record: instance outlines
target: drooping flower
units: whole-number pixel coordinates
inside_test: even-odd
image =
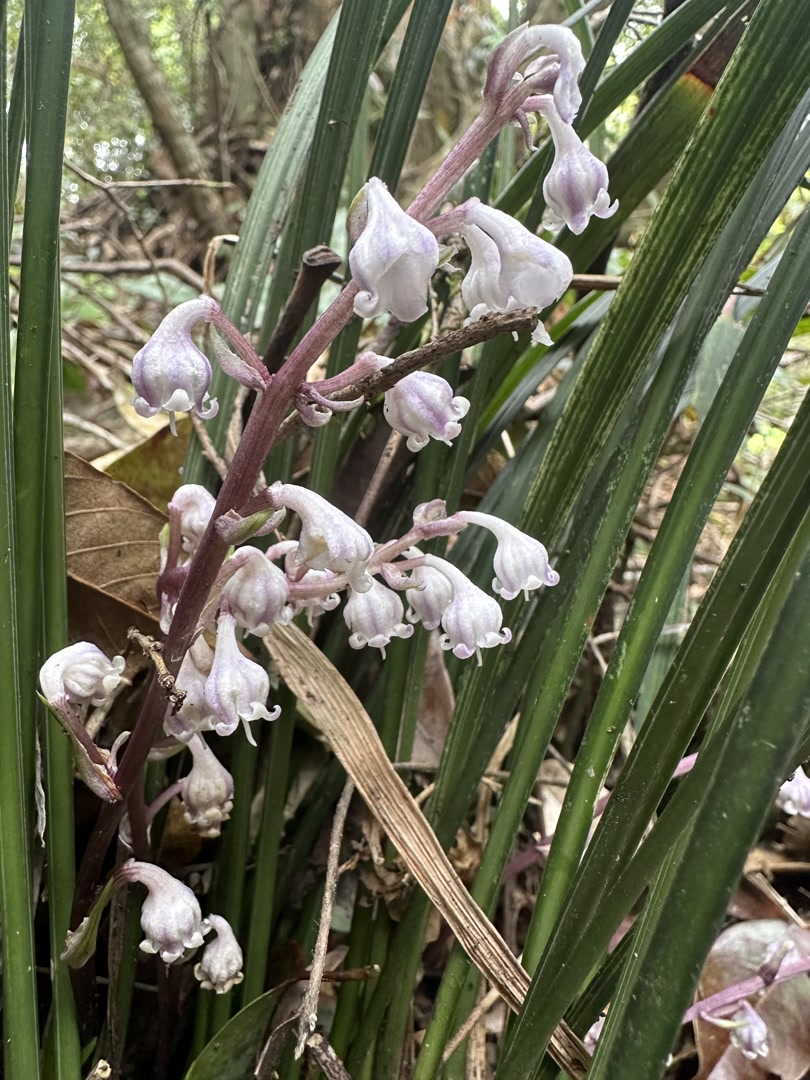
[[[553,586],[559,583],[559,574],[549,566],[547,550],[540,542],[524,533],[509,523],[493,515],[472,511],[460,511],[457,516],[468,522],[485,528],[494,534],[498,541],[494,562],[495,577],[493,581],[493,591],[507,600],[514,599],[522,590],[528,600],[528,592],[544,586]]]
[[[398,594],[375,579],[370,590],[363,592],[352,591],[343,611],[345,623],[352,632],[349,638],[350,647],[358,649],[368,646],[380,649],[384,658],[385,649],[392,637],[407,638],[412,636],[414,627],[403,622],[404,606]]]
[[[239,549],[232,559],[242,563],[225,585],[222,594],[238,625],[252,633],[261,636],[268,634],[273,622],[289,622],[291,613],[287,605],[289,594],[289,583],[283,571],[272,563],[260,549],[246,546]]]
[[[78,642],[55,653],[47,659],[40,670],[39,679],[43,695],[51,706],[57,711],[66,703],[82,706],[89,703],[95,706],[102,705],[120,683],[126,660],[121,656],[115,656],[112,661],[96,646],[88,642]]]
[[[449,580],[453,590],[452,599],[442,614],[441,625],[445,632],[440,640],[441,648],[451,650],[459,658],[464,660],[476,654],[480,665],[481,661],[480,649],[508,643],[511,639],[511,630],[502,627],[502,613],[497,602],[471,582],[461,571],[445,560],[432,555],[424,557],[427,566],[439,571]]]
[[[365,571],[374,549],[372,538],[363,528],[321,496],[305,488],[276,481],[267,491],[268,498],[275,509],[283,506],[295,510],[301,521],[301,533],[294,559],[295,565],[317,570],[330,570],[347,575],[352,588],[360,592],[370,589],[372,580]]]
[[[233,778],[199,734],[194,734],[188,744],[193,760],[192,768],[182,781],[181,792],[185,820],[202,836],[212,838],[220,835],[222,823],[228,819],[233,806],[234,785]]]
[[[203,933],[207,934],[212,928],[216,933],[216,938],[206,944],[201,961],[194,966],[194,975],[201,983],[203,989],[212,990],[219,994],[227,993],[233,986],[242,982],[244,976],[242,971],[243,957],[242,951],[230,925],[222,916],[212,914],[203,922]]]
[[[743,1000],[739,1008],[733,1015],[731,1020],[734,1025],[730,1027],[730,1042],[749,1060],[767,1056],[769,1052],[768,1037],[768,1028],[763,1018],[751,1005],[747,1000]]]
[[[564,224],[577,235],[584,231],[592,216],[607,218],[613,215],[618,207],[618,200],[611,203],[608,191],[609,178],[606,165],[590,152],[570,125],[563,122],[551,101],[543,113],[549,125],[555,147],[555,159],[543,183],[543,192],[555,226]]]
[[[371,318],[386,310],[402,322],[413,322],[427,310],[426,296],[430,279],[439,262],[439,249],[435,236],[423,225],[404,212],[379,178],[372,177],[361,191],[351,213],[349,229],[359,234],[349,256],[351,272],[359,289],[354,302],[355,313],[363,318]]]
[[[465,206],[465,223],[461,231],[470,248],[472,259],[470,269],[462,284],[462,294],[473,321],[491,311],[502,312],[528,307],[545,308],[558,300],[569,286],[573,276],[573,269],[566,255],[538,237],[509,215],[472,199]],[[532,340],[550,344],[550,339],[539,323]]]
[[[418,371],[403,378],[384,394],[384,415],[390,426],[407,438],[408,449],[415,453],[426,446],[431,438],[449,445],[461,431],[459,420],[467,414],[470,406],[469,400],[462,396],[453,396],[453,390],[448,381],[430,372]]]
[[[251,660],[240,651],[236,638],[236,621],[229,612],[221,610],[217,623],[217,639],[213,664],[205,688],[205,695],[217,718],[213,725],[214,731],[223,736],[231,735],[242,721],[248,741],[256,745],[250,727],[251,722],[259,719],[274,720],[281,714],[280,706],[275,706],[270,713],[265,706],[270,689],[269,676],[262,666]]]
[[[810,779],[800,765],[788,780],[782,784],[776,798],[776,805],[788,815],[797,815],[810,819]]]
[[[152,954],[159,954],[165,963],[170,964],[179,959],[187,949],[196,948],[203,944],[202,917],[199,904],[192,890],[156,865],[130,859],[118,870],[122,879],[131,882],[139,882],[147,887],[148,895],[142,906],[140,921],[145,937],[140,946],[142,951]]]
[[[426,630],[435,630],[440,624],[444,613],[453,598],[453,587],[448,577],[438,569],[428,565],[414,567],[411,576],[412,582],[418,583],[420,587],[407,590],[407,596],[410,604],[406,617],[412,623],[421,622]],[[411,548],[407,553],[409,558],[420,558],[422,554],[417,548]]]
[[[507,100],[511,101],[515,77],[523,64],[542,49],[546,49],[552,55],[543,55],[527,65],[519,82],[526,87],[526,94],[536,91],[546,92],[549,73],[555,75],[552,90],[557,109],[566,123],[572,123],[581,105],[581,94],[578,83],[585,64],[580,44],[575,34],[566,26],[544,24],[534,26],[524,25],[513,30],[493,53],[484,90],[484,99],[491,108],[498,109]]]
[[[216,302],[209,297],[201,297],[181,304],[166,316],[148,342],[133,358],[131,378],[136,392],[133,402],[136,412],[145,417],[153,416],[162,409],[169,413],[172,432],[176,435],[175,412],[194,412],[202,419],[210,419],[218,412],[218,402],[210,398],[208,393],[212,372],[210,362],[194,343],[191,336],[192,327],[199,321],[211,322],[218,310]]]
[[[164,730],[167,735],[172,736],[182,742],[188,742],[196,732],[212,728],[217,719],[213,710],[205,695],[206,683],[213,664],[214,653],[202,635],[194,641],[184,657],[176,679],[176,687],[185,693],[185,698],[179,710],[175,714],[168,710],[164,720]]]
[[[306,611],[308,624],[313,627],[315,617],[320,613],[333,610],[339,606],[341,598],[338,592],[329,591],[333,579],[337,576],[328,570],[308,570],[301,576],[297,576],[295,581],[290,585],[290,609],[293,616]],[[295,570],[293,553],[286,560],[294,573]]]

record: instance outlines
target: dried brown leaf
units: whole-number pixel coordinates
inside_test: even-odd
[[[362,704],[334,666],[297,627],[276,625],[264,642],[288,686],[300,698],[372,811],[400,852],[409,869],[448,924],[471,959],[515,1011],[519,1009],[529,988],[529,977],[508,948],[502,937],[465,889],[443,849],[412,796],[392,766],[373,725]],[[584,1077],[590,1058],[584,1047],[569,1027],[562,1022],[552,1038],[549,1049],[556,1062],[572,1077]]]
[[[166,519],[153,505],[122,483],[114,480],[73,454],[67,454],[65,474],[66,529],[68,574],[152,617],[160,612],[155,587],[159,566],[159,533]]]

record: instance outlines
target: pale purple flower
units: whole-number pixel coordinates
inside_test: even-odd
[[[234,986],[242,982],[244,976],[242,971],[243,957],[242,951],[230,925],[222,916],[212,914],[203,922],[203,933],[207,934],[212,928],[216,933],[215,939],[206,944],[201,961],[194,966],[194,975],[201,983],[203,989],[212,990],[219,994],[226,993]]]
[[[609,181],[608,172],[604,163],[590,152],[570,125],[563,122],[552,103],[543,114],[549,125],[555,146],[555,159],[543,183],[543,193],[551,213],[553,226],[565,225],[577,235],[583,232],[592,217],[607,218],[613,215],[618,207],[618,200],[611,203],[607,188]]]
[[[211,419],[218,411],[217,401],[209,398],[208,390],[212,374],[210,362],[194,343],[191,336],[192,327],[199,321],[210,322],[218,310],[216,302],[209,297],[201,297],[181,304],[166,316],[147,343],[133,358],[131,377],[136,393],[132,404],[140,416],[151,417],[162,409],[169,413],[172,432],[176,434],[174,413],[194,411],[201,419]]]
[[[176,685],[186,695],[180,708],[175,714],[168,710],[164,720],[164,730],[167,735],[172,736],[182,742],[187,742],[198,731],[211,728],[218,720],[205,694],[205,686],[213,664],[214,654],[204,637],[200,634],[186,653],[177,676]]]
[[[528,600],[528,592],[544,586],[553,586],[559,583],[559,574],[549,566],[547,550],[540,542],[524,533],[509,523],[493,515],[471,511],[460,511],[457,516],[470,523],[488,529],[499,540],[494,559],[495,576],[492,590],[506,600],[514,599],[522,590]]]
[[[305,488],[276,481],[268,490],[268,496],[275,509],[282,506],[295,510],[301,521],[301,532],[294,560],[297,566],[306,566],[311,569],[346,573],[352,588],[360,592],[370,589],[372,580],[365,571],[374,549],[373,540],[363,528],[321,496]]]
[[[402,322],[412,322],[427,311],[426,296],[430,279],[439,262],[439,250],[436,238],[427,228],[404,212],[379,178],[371,177],[363,188],[352,211],[350,225],[361,230],[348,258],[353,278],[359,289],[354,301],[354,312],[363,318],[371,318],[386,310]]]
[[[260,549],[246,546],[239,549],[231,559],[242,563],[224,586],[222,595],[238,625],[259,637],[268,634],[273,623],[279,621],[285,623],[290,620],[291,612],[287,605],[289,590],[288,580],[283,571],[272,563]]]
[[[431,438],[449,445],[461,431],[461,425],[458,421],[466,415],[470,406],[469,400],[462,396],[453,396],[453,390],[448,381],[430,372],[419,371],[406,376],[384,394],[384,414],[387,421],[394,430],[407,437],[407,448],[415,453],[425,447]]]
[[[439,570],[427,565],[414,567],[411,576],[411,581],[419,584],[418,588],[407,589],[407,596],[410,605],[406,617],[412,623],[421,622],[426,630],[434,630],[440,625],[443,614],[453,598],[453,587],[447,576]],[[408,558],[417,558],[423,554],[416,548],[411,548],[407,553]]]
[[[51,706],[58,710],[67,703],[82,706],[89,703],[95,706],[104,704],[120,682],[125,663],[124,657],[115,656],[112,661],[96,646],[88,642],[78,642],[57,652],[47,659],[40,670],[39,679],[43,695]]]
[[[787,781],[781,785],[776,798],[776,805],[788,815],[797,815],[810,819],[810,779],[800,765]]]
[[[280,706],[275,706],[270,713],[265,707],[270,687],[268,674],[263,667],[243,654],[239,648],[236,637],[236,622],[231,614],[223,610],[219,615],[217,625],[217,639],[213,664],[205,688],[205,695],[217,718],[212,725],[218,734],[226,737],[235,731],[241,720],[249,741],[256,745],[249,725],[257,719],[274,720],[281,714]]]
[[[199,484],[185,484],[177,489],[168,505],[170,516],[179,515],[179,527],[182,539],[182,547],[190,555],[194,554],[208,525],[216,504],[214,496]]]
[[[333,610],[341,604],[339,592],[329,591],[332,580],[337,576],[328,570],[308,570],[291,585],[290,610],[293,616],[306,611],[308,624],[313,627],[315,617],[320,613]],[[289,571],[295,573],[294,556],[292,553],[287,559]],[[310,590],[317,585],[318,589],[314,593]],[[298,592],[298,586],[303,587]]]
[[[479,665],[481,661],[480,649],[508,643],[511,639],[511,630],[502,627],[502,613],[497,602],[472,583],[463,573],[447,561],[432,555],[425,555],[426,566],[440,571],[449,581],[453,590],[453,598],[442,614],[441,623],[444,633],[439,641],[444,650],[451,650],[459,658],[464,660],[476,654]]]
[[[510,33],[493,53],[484,90],[484,98],[491,107],[497,108],[513,88],[513,79],[522,65],[543,48],[552,55],[545,55],[527,65],[522,77],[528,92],[535,90],[546,92],[549,73],[554,73],[553,93],[555,103],[560,114],[567,123],[571,123],[579,110],[581,99],[578,80],[586,64],[576,35],[569,28],[558,25],[523,25]]]
[[[119,870],[122,879],[131,882],[139,882],[147,887],[148,895],[142,906],[140,921],[145,937],[140,946],[142,951],[152,954],[159,954],[165,963],[170,964],[182,957],[186,949],[194,949],[203,944],[202,921],[200,906],[192,890],[156,865],[129,859]]]
[[[557,301],[571,284],[573,269],[566,255],[538,237],[509,215],[472,199],[465,206],[465,223],[461,231],[470,248],[472,259],[470,269],[462,284],[462,295],[470,311],[470,318],[474,321],[491,311],[501,312],[530,307],[542,309]],[[532,340],[550,345],[550,339],[539,323]]]
[[[767,1056],[769,1052],[767,1025],[761,1016],[751,1005],[747,1000],[743,1000],[739,1008],[733,1015],[731,1019],[734,1026],[730,1026],[730,1042],[749,1060]]]
[[[413,634],[413,626],[403,622],[404,606],[398,594],[373,578],[372,587],[363,593],[352,590],[343,612],[347,627],[352,631],[349,641],[351,648],[359,649],[368,646],[380,649],[384,658],[385,649],[392,637],[407,638]]]
[[[193,760],[192,768],[182,781],[181,792],[185,820],[200,835],[210,838],[219,837],[222,823],[229,819],[233,805],[234,785],[233,778],[199,734],[194,734],[188,744]]]

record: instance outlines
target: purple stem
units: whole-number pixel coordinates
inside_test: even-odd
[[[713,1014],[737,1003],[779,982],[785,981],[810,971],[810,957],[800,956],[781,965],[776,975],[771,981],[767,981],[758,974],[694,1003],[684,1014],[682,1023],[689,1023],[705,1014]]]

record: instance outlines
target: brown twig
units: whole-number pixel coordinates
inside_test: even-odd
[[[177,712],[185,700],[186,692],[177,687],[174,678],[167,668],[163,655],[164,644],[157,641],[149,635],[144,635],[134,627],[130,627],[127,634],[128,639],[138,644],[146,655],[152,662],[156,670],[158,683],[172,706],[173,713]]]
[[[287,300],[264,355],[263,360],[269,372],[275,373],[283,362],[288,349],[323,285],[341,264],[342,259],[326,245],[321,245],[305,252],[292,290]]]

